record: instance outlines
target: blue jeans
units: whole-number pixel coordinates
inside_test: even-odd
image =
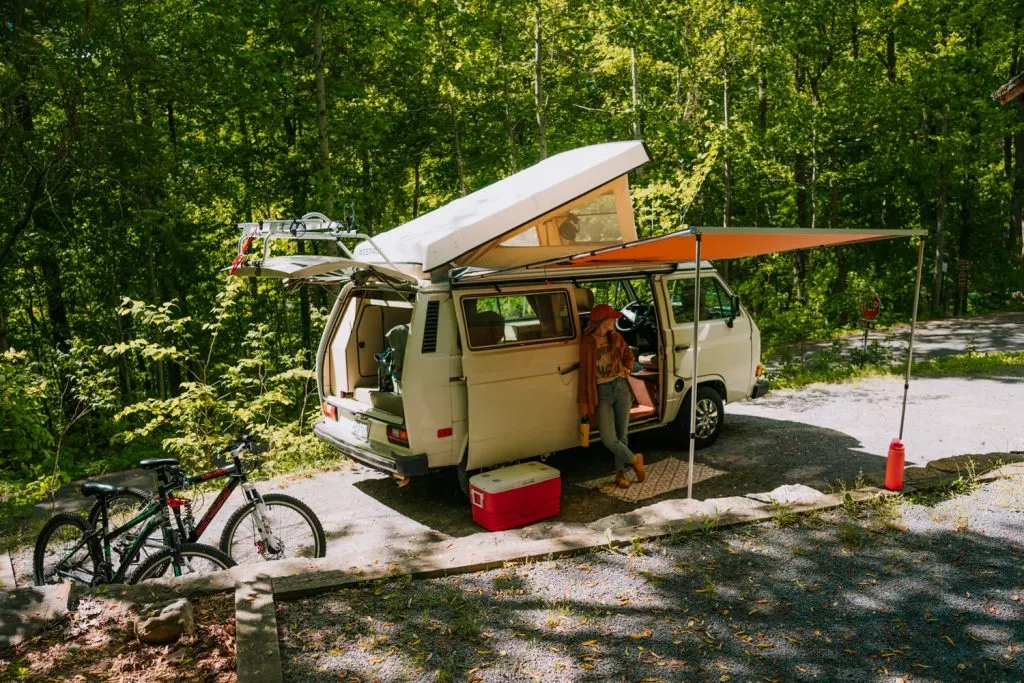
[[[634,461],[634,455],[628,446],[628,434],[629,414],[633,401],[633,395],[628,383],[624,378],[618,378],[612,381],[597,385],[598,400],[597,415],[599,431],[602,443],[612,452],[617,470],[625,469]]]

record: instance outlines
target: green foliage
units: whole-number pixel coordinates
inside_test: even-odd
[[[46,402],[48,391],[47,381],[36,365],[30,361],[27,353],[10,350],[0,355],[0,471],[6,476],[36,473],[45,459],[54,442],[48,426],[48,413]]]
[[[280,470],[286,465],[322,458],[323,446],[309,434],[309,399],[315,388],[313,372],[304,367],[305,355],[302,351],[282,357],[275,351],[268,324],[258,324],[246,331],[240,345],[242,357],[232,364],[216,363],[214,350],[224,327],[238,311],[238,296],[244,286],[240,281],[231,281],[210,313],[210,321],[201,325],[202,332],[210,333],[203,344],[197,343],[190,316],[174,316],[174,301],[156,307],[138,301],[124,300],[120,314],[132,318],[141,337],[103,348],[104,352],[117,359],[128,355],[135,359],[155,362],[172,361],[180,365],[184,378],[175,394],[162,401],[142,400],[125,407],[114,417],[129,426],[116,439],[126,443],[161,436],[161,447],[191,469],[207,466],[214,456],[246,433],[270,443],[270,470]],[[289,408],[298,405],[298,415]]]
[[[1024,375],[1024,352],[999,352],[985,353],[970,351],[970,352],[920,361],[915,363],[913,371],[915,375],[936,377],[943,376],[1023,377]]]
[[[275,441],[280,463],[322,458],[309,439],[310,366],[320,319],[333,294],[316,288],[289,295],[269,283],[224,287],[221,271],[233,255],[236,221],[298,215],[314,210],[353,214],[360,231],[378,233],[557,152],[590,143],[642,137],[654,161],[631,177],[639,234],[660,234],[684,224],[833,228],[920,227],[928,229],[922,310],[932,316],[1024,307],[1020,225],[1010,224],[1014,208],[1024,204],[1023,113],[991,102],[990,94],[1020,67],[1024,14],[1021,2],[805,3],[777,0],[719,4],[686,0],[465,2],[406,0],[294,3],[230,0],[199,5],[181,0],[86,4],[59,1],[41,4],[15,1],[0,28],[0,350],[19,350],[3,360],[0,480],[17,491],[127,464],[165,448],[195,463],[245,429]],[[916,244],[882,243],[736,260],[728,265],[728,278],[761,325],[765,354],[854,326],[863,296],[882,297],[881,325],[906,320],[912,307]],[[856,375],[885,361],[837,356],[820,368],[790,367],[780,374],[781,385]],[[316,93],[313,37],[322,34],[325,105],[322,140]],[[961,289],[960,262],[971,265]]]

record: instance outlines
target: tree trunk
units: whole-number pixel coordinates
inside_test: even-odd
[[[453,101],[449,99],[448,106],[453,128],[455,161],[456,161],[457,178],[460,195],[464,197],[467,193],[467,188],[465,180],[464,164],[461,147],[458,121]]]
[[[363,208],[363,231],[367,234],[373,234],[373,228],[375,220],[375,214],[373,204],[371,159],[367,149],[363,147],[360,152],[361,160],[361,188]]]
[[[638,82],[637,50],[635,46],[630,48],[631,70],[631,88],[632,110],[632,132],[634,139],[638,140],[642,139],[643,134],[640,116],[640,108]]]
[[[724,184],[723,193],[723,227],[729,228],[731,216],[731,201],[732,183],[729,140],[730,136],[730,102],[731,98],[730,85],[729,50],[727,35],[725,28],[725,17],[723,12],[723,161]],[[724,276],[726,281],[730,281],[730,261],[726,260],[724,264]]]
[[[413,191],[412,214],[413,218],[417,217],[419,213],[420,175],[420,167],[422,159],[422,155],[417,153],[414,163],[414,186]]]
[[[758,75],[757,84],[757,127],[758,131],[762,136],[766,133],[767,127],[767,112],[768,108],[767,89],[767,80],[763,72]]]
[[[834,152],[829,152],[828,162],[831,173],[829,181],[829,202],[828,225],[830,229],[837,229],[839,225],[839,188],[835,176],[838,166]],[[844,248],[840,246],[835,248],[837,263],[837,276],[833,288],[833,292],[840,293],[846,291],[848,275],[848,262]]]
[[[794,177],[796,188],[796,198],[797,220],[798,227],[807,227],[808,223],[807,200],[807,160],[803,152],[797,152],[794,161]],[[803,302],[805,297],[803,285],[806,271],[806,256],[804,251],[794,251],[793,256],[793,281],[796,298],[798,302]],[[798,61],[794,77],[795,88],[798,94],[804,92],[805,80],[805,75]]]
[[[314,67],[316,98],[316,115],[319,139],[320,161],[320,177],[321,182],[320,193],[322,204],[322,212],[330,218],[333,218],[334,207],[333,184],[327,124],[327,111],[323,45],[322,34],[324,14],[323,4],[318,4],[314,11],[313,37],[314,43]]]
[[[1009,252],[1024,259],[1024,133],[1016,133],[1014,137],[1014,144],[1015,156],[1011,224],[1009,232]]]
[[[948,107],[944,108],[939,152],[940,156],[939,169],[939,190],[936,211],[936,228],[934,266],[932,294],[932,311],[934,315],[939,315],[943,311],[942,300],[942,290],[944,274],[942,269],[944,260],[944,241],[946,228],[948,199],[948,170],[944,152],[945,140],[949,131],[949,114]]]
[[[548,154],[547,149],[546,118],[543,85],[543,79],[541,62],[542,58],[542,30],[541,5],[539,1],[534,5],[534,98],[536,119],[538,128],[538,139],[540,159],[546,159]]]

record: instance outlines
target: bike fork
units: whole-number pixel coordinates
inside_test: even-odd
[[[252,484],[247,482],[241,485],[245,496],[254,502],[255,513],[253,517],[261,540],[259,545],[263,545],[259,550],[260,554],[266,553],[277,554],[283,545],[281,540],[272,534],[272,526],[263,500]]]

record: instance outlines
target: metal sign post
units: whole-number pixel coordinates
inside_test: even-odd
[[[912,311],[912,320],[908,350],[908,354],[902,405],[901,414],[901,418],[898,438],[902,441],[903,436],[906,406],[909,387],[909,380],[912,366],[913,354],[913,349],[915,334],[923,263],[924,245],[923,238],[919,244],[916,278]]]
[[[687,498],[692,500],[692,490],[696,437],[697,382],[698,376],[698,351],[700,286],[701,268],[701,232],[695,232],[696,268],[695,272],[693,338],[691,343],[692,359],[692,373],[690,393],[689,459],[687,485]]]

